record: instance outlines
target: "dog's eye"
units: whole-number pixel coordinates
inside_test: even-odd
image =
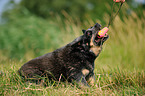
[[[88,36],[92,35],[92,31],[88,31],[87,34]]]

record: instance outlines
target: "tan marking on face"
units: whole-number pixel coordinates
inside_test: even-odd
[[[93,34],[90,42],[90,46],[95,46],[93,42],[93,38],[94,36]]]
[[[77,44],[80,45],[80,42]]]
[[[82,74],[85,76],[89,74],[89,70],[87,69],[82,69]]]
[[[101,52],[102,48],[101,46],[95,46],[93,42],[93,37],[95,36],[92,36],[90,44],[91,47],[90,50],[93,51],[93,52],[96,56]]]

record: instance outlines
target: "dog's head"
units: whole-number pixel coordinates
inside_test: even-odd
[[[98,34],[97,36],[98,33],[101,29],[101,25],[97,23],[94,25],[94,26],[86,30],[82,30],[84,34],[84,35],[90,42],[90,46],[102,46],[105,41],[109,38],[108,34],[105,34],[105,36],[101,38],[98,38]]]
[[[98,56],[101,50],[102,50],[102,46],[104,42],[109,38],[107,37],[109,37],[106,33],[104,37],[100,38],[99,39],[97,35],[98,33],[101,29],[101,25],[97,23],[94,25],[94,26],[86,30],[81,30],[83,31],[83,35],[77,38],[72,42],[68,45],[71,46],[74,50],[71,51],[75,52],[76,50],[76,49],[82,52],[83,54],[83,52],[87,53],[89,52],[90,54],[90,52],[95,54],[95,56]]]
[[[94,26],[86,30],[82,30],[86,39],[84,40],[88,42],[87,46],[88,45],[89,46],[89,50],[93,52],[96,56],[98,56],[102,48],[103,43],[109,38],[109,37],[106,33],[104,37],[100,38],[99,39],[97,33],[98,35],[98,33],[101,29],[101,25],[97,23],[94,25]]]

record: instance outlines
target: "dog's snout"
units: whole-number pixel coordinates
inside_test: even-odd
[[[101,24],[97,23],[94,25],[95,28],[100,30],[101,28]]]

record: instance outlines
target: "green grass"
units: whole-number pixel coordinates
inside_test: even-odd
[[[80,89],[68,83],[63,82],[59,82],[49,83],[47,87],[26,82],[24,82],[17,73],[17,70],[26,62],[31,59],[44,54],[52,51],[70,42],[78,36],[82,34],[81,29],[85,28],[84,29],[94,25],[94,22],[90,19],[86,20],[82,25],[78,18],[78,22],[73,22],[73,19],[67,13],[63,13],[68,19],[64,20],[57,16],[55,20],[49,21],[51,20],[44,20],[40,18],[36,17],[32,15],[19,17],[21,19],[16,19],[17,17],[15,15],[11,17],[12,22],[6,25],[0,26],[0,60],[0,95],[13,96],[11,95],[22,96],[39,96],[43,95],[48,96],[52,95],[53,96],[67,96],[80,95],[84,96],[109,95],[135,95],[140,96],[145,95],[145,59],[144,61],[145,53],[145,32],[144,28],[145,24],[145,11],[143,11],[143,16],[139,18],[135,12],[130,15],[122,17],[122,21],[118,16],[114,21],[113,24],[110,28],[108,33],[111,37],[105,42],[103,50],[100,55],[97,59],[95,63],[96,86],[88,88]],[[104,15],[104,20],[108,21],[108,14]],[[96,21],[100,23],[98,19]]]
[[[131,71],[125,71],[118,68],[114,69],[111,69],[106,71],[105,68],[99,68],[95,69],[96,75],[96,86],[94,87],[87,88],[81,89],[77,88],[77,87],[67,83],[54,82],[53,84],[51,83],[46,87],[39,85],[34,84],[32,83],[24,82],[17,73],[17,69],[24,63],[20,62],[18,63],[11,61],[10,61],[5,64],[6,65],[1,66],[1,69],[2,71],[0,75],[1,76],[0,81],[0,93],[2,96],[4,95],[9,96],[14,95],[18,96],[19,95],[30,95],[28,96],[37,95],[43,95],[50,96],[48,95],[59,96],[64,96],[83,95],[87,96],[86,95],[110,95],[110,94],[115,95],[140,95],[138,96],[145,94],[144,88],[145,86],[145,82],[144,71],[135,71],[137,70]]]

